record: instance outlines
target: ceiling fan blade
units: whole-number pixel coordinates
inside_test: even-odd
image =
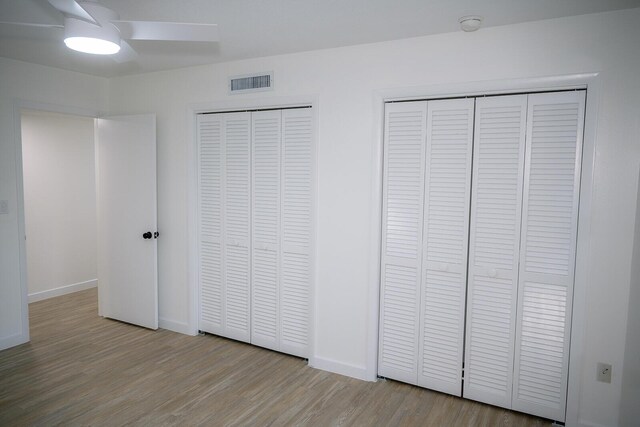
[[[14,22],[0,21],[0,25],[9,25],[24,26],[42,28],[56,28],[63,29],[64,27],[65,26],[53,24],[42,24],[34,23]]]
[[[217,24],[176,23],[172,22],[130,21],[119,21],[111,21],[120,31],[123,38],[137,40],[153,40],[176,41],[192,41],[215,42],[219,40]]]
[[[114,61],[118,63],[124,63],[134,61],[138,59],[138,55],[132,47],[125,41],[121,39],[120,46],[121,48],[119,52],[113,56]]]
[[[74,0],[48,0],[49,3],[55,8],[64,14],[70,16],[89,22],[93,24],[97,24],[97,22],[79,3]]]

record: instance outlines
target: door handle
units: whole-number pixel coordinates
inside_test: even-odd
[[[153,238],[156,239],[157,239],[159,235],[159,231],[158,233],[157,231],[153,233]]]
[[[152,233],[150,231],[146,231],[148,232],[143,233],[142,237],[145,239],[151,239],[152,237]]]

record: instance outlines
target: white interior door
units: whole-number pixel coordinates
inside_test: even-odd
[[[201,114],[197,116],[200,316],[199,329],[301,357],[308,357],[310,350],[311,291],[313,272],[313,167],[314,161],[313,116],[310,108],[231,113]]]
[[[313,128],[313,114],[310,108],[282,110],[281,203],[281,230],[280,241],[281,247],[279,311],[280,319],[280,351],[308,359],[310,351],[311,292],[313,276],[313,233],[314,225],[313,216],[314,208],[313,185],[314,153]]]
[[[199,161],[198,165],[199,243],[200,317],[199,326],[200,330],[247,342],[251,339],[250,271],[251,167],[250,147],[251,141],[251,112],[220,114],[202,114],[197,117]]]
[[[98,278],[100,315],[153,329],[158,328],[157,263],[156,140],[156,115],[137,115],[102,118],[96,120],[96,157]]]
[[[223,189],[223,212],[224,306],[224,335],[240,341],[251,342],[251,287],[250,278],[251,263],[250,244],[251,216],[251,113],[246,112],[224,114],[223,119],[223,148],[224,158]]]
[[[585,91],[533,94],[528,96],[527,140],[523,196],[521,241],[512,404],[513,409],[560,421],[565,419],[571,321],[571,309],[574,281],[583,129],[584,123]]]
[[[385,104],[383,206],[382,231],[382,256],[380,318],[378,369],[379,375],[417,385],[418,377],[418,345],[422,251],[426,130],[427,126],[427,101]]]
[[[223,233],[223,186],[224,164],[223,141],[223,114],[208,114],[197,116],[198,146],[198,176],[199,260],[200,310],[199,330],[224,335],[224,268],[222,239]]]
[[[280,280],[279,276],[280,254],[280,190],[281,110],[252,112],[252,258],[251,280],[252,298],[251,343],[279,351],[280,334],[278,326],[279,322]]]
[[[464,337],[464,321],[469,220],[474,112],[474,99],[464,99],[428,101],[427,110],[426,151],[424,197],[424,214],[420,302],[420,333],[418,343],[418,385],[439,391],[460,396],[462,391],[462,368]]]
[[[473,175],[468,277],[465,356],[465,374],[464,397],[507,408],[511,408],[516,309],[517,297],[522,195],[527,107],[527,95],[509,95],[476,99]]]

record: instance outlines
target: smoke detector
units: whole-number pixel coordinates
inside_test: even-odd
[[[459,22],[462,30],[466,32],[472,32],[477,30],[482,26],[483,17],[475,15],[471,15],[469,16],[464,16],[459,19]]]

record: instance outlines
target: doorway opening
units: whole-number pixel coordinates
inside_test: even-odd
[[[157,262],[156,161],[156,122],[154,114],[95,118],[98,114],[69,115],[66,109],[56,108],[50,109],[25,106],[16,110],[18,136],[19,174],[19,204],[20,233],[26,237],[21,244],[21,286],[23,298],[23,337],[29,341],[28,303],[82,290],[100,285],[98,291],[98,315],[153,329],[157,329]]]
[[[96,239],[96,203],[94,118],[43,111],[22,109],[20,113],[24,194],[26,267],[28,303],[96,287],[97,283]]]

